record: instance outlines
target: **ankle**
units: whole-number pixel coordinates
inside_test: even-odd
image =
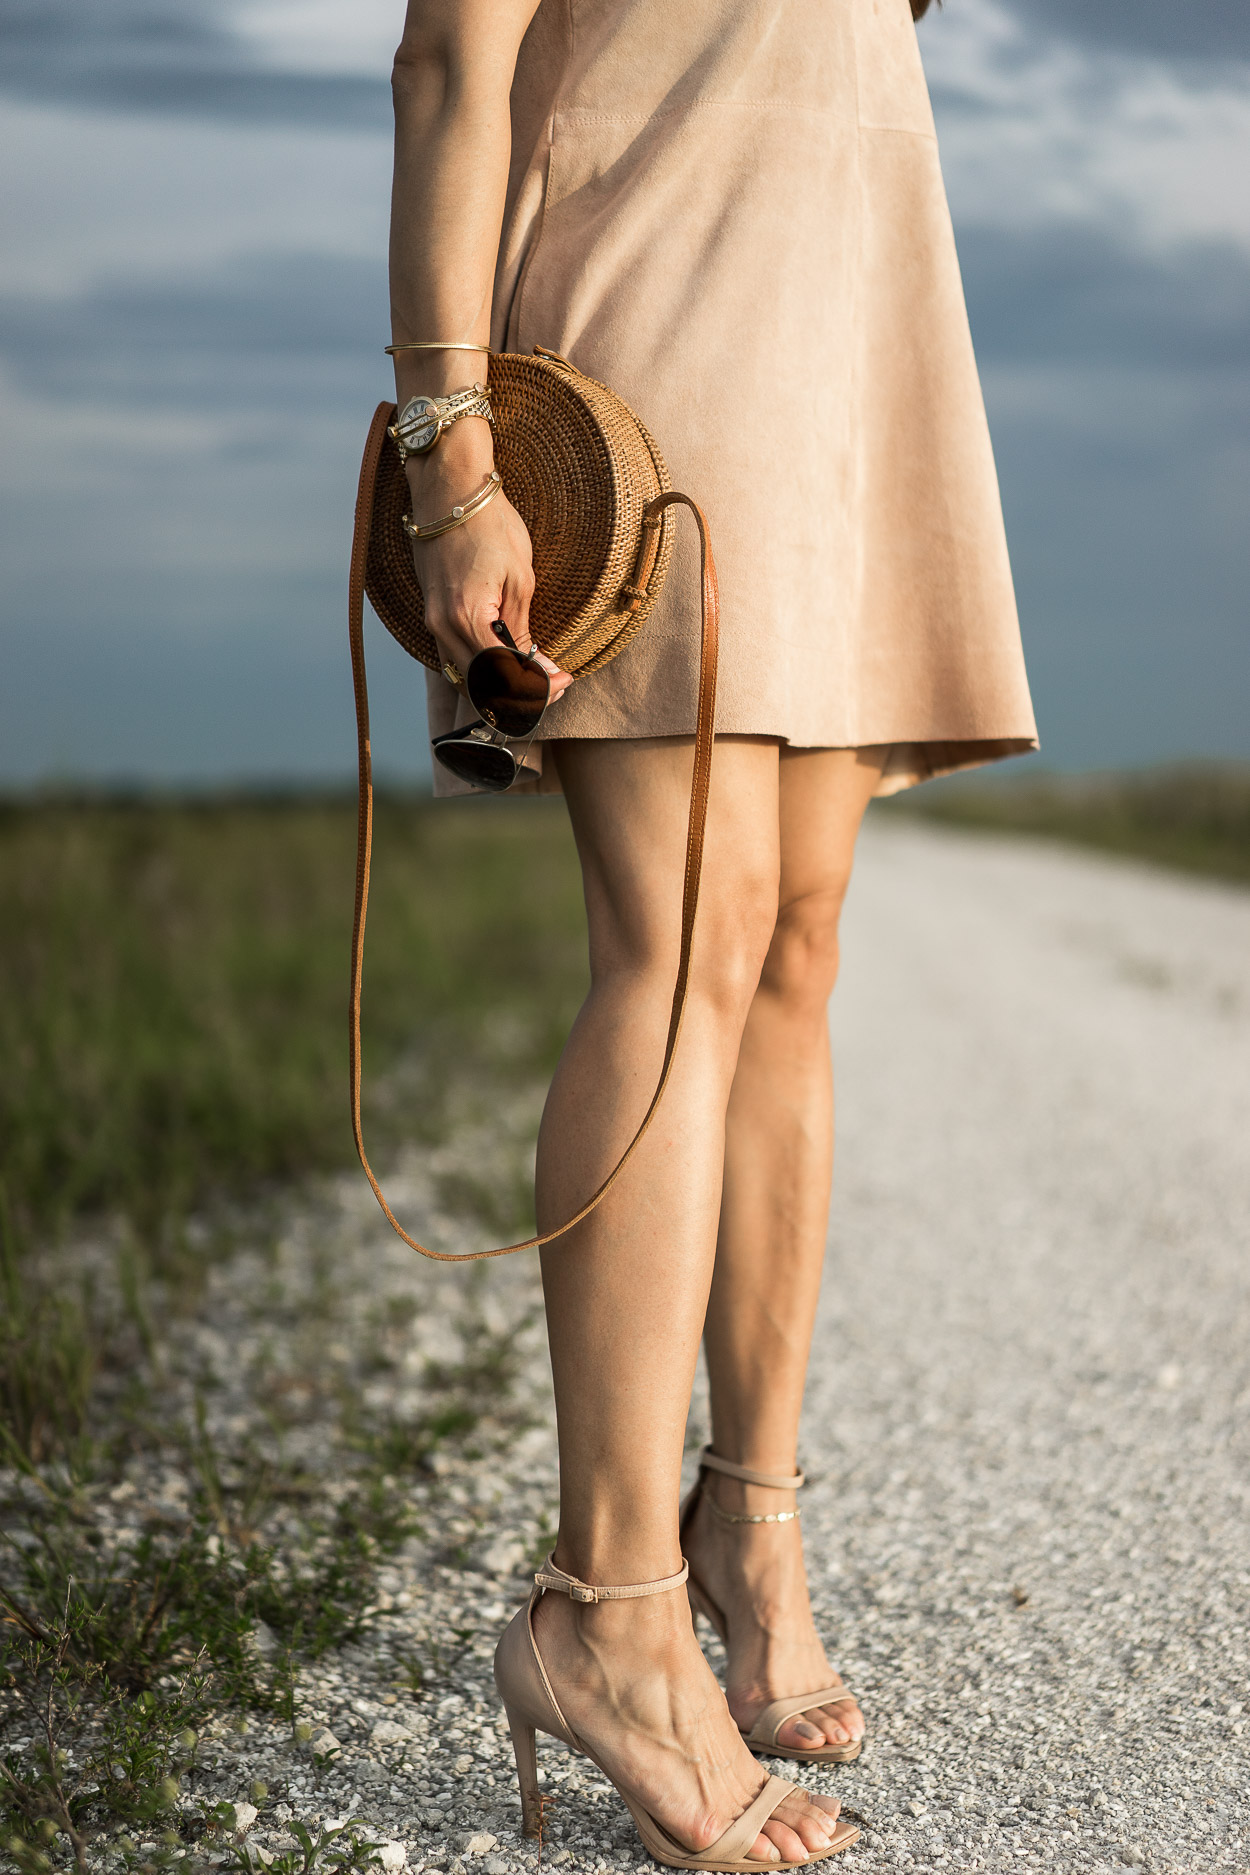
[[[684,1563],[675,1531],[622,1530],[606,1522],[589,1527],[578,1526],[570,1530],[562,1522],[552,1556],[558,1570],[587,1586],[607,1588],[659,1582],[682,1573]]]
[[[713,1519],[718,1511],[726,1518],[734,1520],[734,1527],[745,1529],[783,1525],[798,1521],[799,1509],[797,1490],[786,1490],[749,1484],[715,1472],[705,1471],[702,1477],[702,1492],[709,1502]],[[762,1521],[738,1524],[736,1520],[742,1518]]]
[[[582,1603],[554,1590],[546,1592],[533,1615],[541,1631],[560,1638],[560,1645],[573,1650],[566,1660],[581,1657],[582,1671],[594,1681],[610,1676],[614,1666],[645,1664],[648,1675],[680,1672],[692,1647],[697,1650],[685,1586],[679,1590],[623,1602]]]

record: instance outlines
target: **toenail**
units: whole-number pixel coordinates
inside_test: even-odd
[[[800,1719],[795,1726],[795,1731],[800,1736],[818,1743],[822,1742],[823,1735],[816,1727],[809,1722]]]

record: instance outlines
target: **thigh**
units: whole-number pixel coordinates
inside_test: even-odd
[[[692,775],[692,737],[618,740],[566,740],[546,744],[556,762],[582,866],[589,927],[592,973],[645,960],[674,965],[678,949]],[[772,739],[730,736],[715,740],[696,937],[696,956],[707,960],[723,948],[736,952],[770,932],[776,916],[780,843],[778,804],[779,745]]]
[[[889,750],[889,744],[855,749],[781,749],[779,762],[780,910],[809,899],[826,898],[839,908],[850,877],[856,839],[865,809],[876,790]]]

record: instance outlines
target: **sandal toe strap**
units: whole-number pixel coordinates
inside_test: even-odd
[[[760,1831],[784,1799],[798,1787],[794,1783],[771,1774],[760,1793],[725,1832],[699,1856],[691,1859],[697,1866],[700,1861],[712,1866],[746,1859]]]
[[[756,1717],[749,1736],[753,1740],[774,1745],[782,1725],[789,1719],[816,1708],[854,1701],[855,1697],[842,1683],[835,1686],[811,1693],[777,1700],[766,1706]]]

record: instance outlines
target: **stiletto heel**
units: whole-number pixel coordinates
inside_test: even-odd
[[[777,1744],[777,1733],[788,1720],[819,1707],[854,1702],[854,1696],[839,1678],[836,1684],[816,1692],[771,1702],[757,1715],[749,1730],[741,1726],[746,1743],[754,1750],[800,1762],[821,1763],[848,1762],[860,1755],[863,1739],[811,1748],[791,1747]],[[798,1511],[758,1515],[725,1512],[703,1488],[703,1474],[710,1469],[746,1483],[768,1489],[797,1491],[806,1481],[801,1471],[789,1477],[760,1473],[721,1458],[706,1446],[700,1454],[699,1477],[681,1508],[679,1529],[683,1539],[700,1497],[705,1497],[710,1510],[721,1522],[738,1525],[786,1522],[798,1518]],[[726,1616],[692,1572],[688,1581],[688,1594],[694,1613],[702,1614],[716,1631],[723,1645],[728,1646],[728,1627]]]
[[[648,1854],[665,1866],[725,1875],[753,1875],[757,1871],[778,1872],[818,1862],[848,1847],[859,1836],[859,1829],[839,1818],[830,1847],[806,1854],[800,1862],[762,1860],[748,1853],[764,1825],[796,1785],[770,1775],[758,1795],[708,1850],[690,1851],[670,1837],[652,1815],[613,1779],[603,1764],[567,1723],[541,1657],[533,1628],[533,1610],[545,1592],[560,1592],[583,1604],[634,1599],[684,1587],[688,1578],[688,1564],[676,1575],[649,1583],[614,1586],[592,1586],[564,1573],[550,1557],[538,1573],[527,1605],[519,1611],[501,1637],[495,1656],[495,1678],[512,1736],[521,1795],[523,1835],[537,1838],[541,1824],[541,1797],[538,1784],[535,1733],[540,1730],[559,1739],[594,1762],[614,1784],[629,1809]]]
[[[541,1836],[542,1804],[538,1781],[535,1727],[504,1703],[515,1757],[522,1812],[522,1835],[535,1840]]]

